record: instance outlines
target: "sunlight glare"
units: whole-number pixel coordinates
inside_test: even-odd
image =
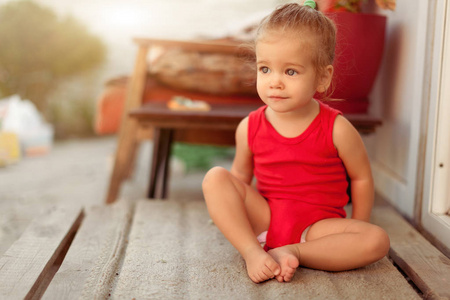
[[[146,16],[145,17],[143,11],[138,9],[138,7],[125,4],[113,4],[115,5],[106,6],[102,9],[101,14],[98,21],[102,23],[102,27],[106,27],[110,30],[122,32],[132,32],[140,27],[142,20],[145,20]]]

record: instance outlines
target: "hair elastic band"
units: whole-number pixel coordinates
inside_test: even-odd
[[[304,6],[308,6],[314,9],[316,8],[316,4],[315,1],[311,0],[305,0],[303,4]]]

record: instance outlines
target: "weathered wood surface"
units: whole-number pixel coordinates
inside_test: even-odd
[[[0,259],[0,299],[31,299],[38,296],[37,294],[46,287],[41,287],[41,284],[46,283],[51,280],[53,268],[54,264],[71,241],[83,217],[83,211],[81,207],[74,206],[68,207],[60,207],[52,208],[45,214],[36,218],[17,241],[12,245]]]
[[[229,244],[215,226],[210,223],[206,207],[202,201],[141,201],[137,205],[123,265],[111,294],[113,299],[274,299],[420,299],[419,297],[393,265],[385,258],[379,262],[358,270],[336,273],[305,269],[299,269],[291,283],[281,284],[273,280],[259,285],[252,283],[246,273],[244,263],[237,251]]]
[[[395,262],[411,279],[415,284],[423,293],[424,298],[429,299],[450,299],[450,259],[445,256],[440,252],[403,218],[390,207],[386,205],[380,205],[374,207],[373,222],[384,228],[388,233],[391,239],[391,248],[389,254]]]
[[[83,220],[82,208],[55,208],[45,216],[38,217],[0,260],[0,299],[38,299],[43,295],[43,299],[237,299],[267,299],[272,298],[295,299],[413,299],[421,298],[392,263],[387,258],[363,268],[346,272],[326,272],[302,268],[298,270],[291,283],[280,284],[274,280],[261,284],[255,284],[248,278],[242,258],[210,221],[204,202],[200,200],[172,200],[138,201],[134,209],[134,203],[122,200],[112,205],[95,207],[88,209]],[[429,243],[389,206],[375,205],[372,221],[385,228],[391,237],[391,256],[398,265],[423,292],[423,297],[429,299],[448,299],[449,261]],[[70,246],[66,255],[64,248]],[[62,264],[58,262],[65,256]],[[72,243],[72,237],[78,228]]]
[[[104,299],[108,296],[110,287],[114,281],[125,246],[132,215],[132,204],[123,200],[109,206],[101,206],[93,207],[86,212],[86,216],[63,262],[44,295],[43,299]]]

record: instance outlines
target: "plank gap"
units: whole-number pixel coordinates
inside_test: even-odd
[[[408,283],[421,298],[424,298],[424,294],[423,293],[414,282],[403,270],[390,256],[389,254],[388,256],[389,260],[393,265],[405,279]]]
[[[59,269],[78,231],[85,216],[84,210],[81,210],[81,212],[66,236],[64,238],[59,246],[55,251],[55,257],[48,262],[41,275],[30,290],[25,299],[40,299],[43,295],[48,287],[53,278]]]
[[[42,299],[106,299],[111,288],[111,284],[115,280],[116,274],[123,251],[122,249],[127,241],[130,220],[133,216],[132,209],[133,205],[132,201],[122,201],[106,206],[101,205],[91,207],[85,211],[85,217],[62,263],[45,292]]]

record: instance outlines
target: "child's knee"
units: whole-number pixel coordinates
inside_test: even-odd
[[[390,240],[388,235],[385,230],[381,229],[383,228],[378,227],[379,231],[378,230],[379,244],[378,249],[382,256],[383,257],[387,255],[389,251],[390,247]]]
[[[390,247],[390,240],[388,234],[380,227],[373,225],[370,229],[368,235],[368,252],[373,256],[374,260],[378,260],[382,258],[388,254]]]
[[[202,187],[204,192],[210,189],[210,188],[214,189],[217,188],[217,185],[224,181],[229,175],[229,171],[222,167],[214,167],[208,171],[205,176],[202,183]]]

